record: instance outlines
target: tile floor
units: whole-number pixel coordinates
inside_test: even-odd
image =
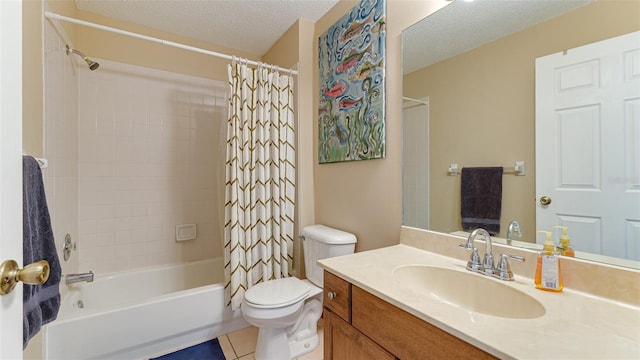
[[[249,327],[244,329],[217,337],[227,360],[255,360],[254,353],[257,339],[258,329],[254,327]],[[305,354],[297,360],[323,360],[323,333],[322,318],[318,323],[319,346],[312,352]]]

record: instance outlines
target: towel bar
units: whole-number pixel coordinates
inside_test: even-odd
[[[44,158],[38,158],[34,157],[34,158],[38,163],[41,169],[47,168],[48,166],[48,160]],[[22,154],[24,155],[28,155],[28,154],[23,148]]]
[[[43,169],[48,167],[48,160],[43,158],[35,158],[38,163],[39,164],[41,169]]]
[[[512,174],[518,176],[522,176],[526,175],[526,170],[525,161],[516,161],[513,167],[504,167],[503,174]],[[447,173],[451,176],[456,176],[460,174],[461,169],[457,163],[451,163]]]

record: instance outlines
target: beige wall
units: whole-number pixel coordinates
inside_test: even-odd
[[[315,203],[314,190],[315,184],[313,168],[314,151],[313,136],[316,122],[314,116],[313,97],[315,93],[313,72],[314,60],[313,55],[314,43],[308,40],[314,36],[314,24],[307,21],[299,21],[299,59],[298,68],[299,72],[298,103],[298,160],[298,181],[297,185],[298,197],[297,201],[298,209],[298,229],[315,223]]]
[[[23,1],[23,8],[23,75],[23,147],[28,153],[39,157],[43,155],[43,110],[42,95],[43,91],[42,46],[42,24],[40,20],[41,12],[41,5],[39,1]]]
[[[510,175],[503,178],[503,201],[501,231],[503,237],[509,221],[516,219],[521,222],[527,241],[535,242],[535,146],[534,142],[535,108],[534,83],[535,58],[640,29],[640,2],[600,1],[552,20],[408,75],[404,80],[405,95],[414,98],[429,96],[430,103],[431,199],[431,227],[440,231],[460,230],[460,177],[449,177],[446,171],[450,163],[457,163],[461,166],[512,166],[516,160],[526,160],[527,174],[523,177]]]
[[[294,23],[270,49],[263,55],[262,59],[265,63],[274,64],[286,68],[291,68],[297,65],[299,57],[300,46],[299,37],[299,30],[301,26],[301,20],[299,20]]]
[[[387,246],[398,243],[402,212],[402,156],[401,151],[402,113],[401,30],[446,4],[446,1],[411,1],[387,0],[386,74],[386,159],[318,164],[317,155],[318,136],[316,111],[309,115],[314,122],[313,137],[314,150],[313,159],[314,169],[316,212],[316,222],[354,233],[358,239],[356,250],[360,251]],[[308,40],[313,43],[313,83],[314,110],[318,108],[318,60],[317,39],[327,29],[351,9],[358,2],[342,0],[316,23],[314,37]]]

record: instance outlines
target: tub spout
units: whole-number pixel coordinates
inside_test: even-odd
[[[94,274],[91,270],[87,273],[69,274],[65,276],[65,284],[69,285],[70,284],[81,282],[93,282],[94,278]]]

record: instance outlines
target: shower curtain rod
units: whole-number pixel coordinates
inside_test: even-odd
[[[229,60],[233,60],[233,56],[208,50],[161,39],[140,34],[102,25],[89,22],[61,15],[46,10],[44,14],[46,18],[60,20],[85,26],[107,31],[144,40],[145,40],[161,44],[186,50],[213,56]],[[288,72],[294,75],[299,75],[296,70],[282,68],[278,66],[275,67],[280,71]],[[259,62],[247,60],[248,65],[257,66]]]

